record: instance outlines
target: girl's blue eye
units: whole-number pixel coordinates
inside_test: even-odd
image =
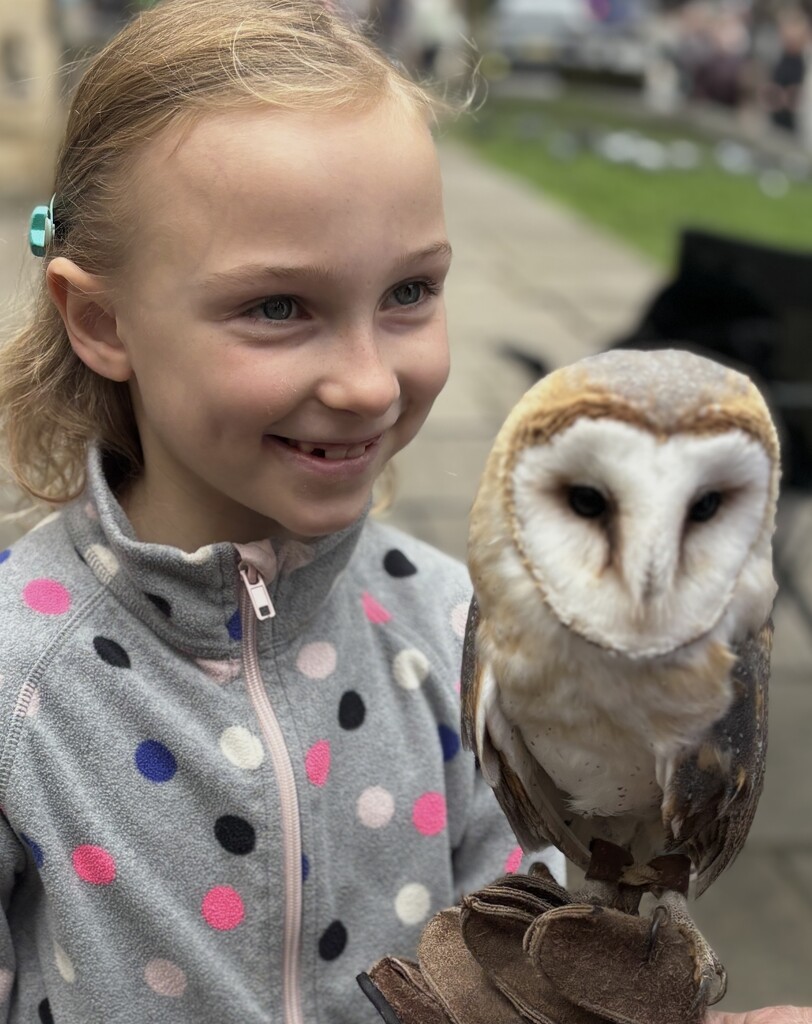
[[[296,309],[296,304],[294,300],[287,296],[275,296],[265,300],[261,306],[262,313],[268,320],[281,321],[288,320],[293,316]]]
[[[392,294],[398,304],[405,306],[417,303],[422,298],[424,286],[421,282],[409,282],[395,288]]]

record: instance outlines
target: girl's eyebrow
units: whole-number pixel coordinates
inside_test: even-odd
[[[328,279],[338,277],[336,269],[320,264],[282,265],[274,266],[261,263],[251,263],[226,270],[214,272],[201,282],[201,290],[232,285],[243,285],[272,278],[283,279],[303,278]],[[432,257],[440,257],[450,261],[452,254],[451,245],[445,240],[441,240],[419,250],[402,255],[396,261],[397,268],[404,267]]]

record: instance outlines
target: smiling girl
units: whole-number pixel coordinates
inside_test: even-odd
[[[0,399],[10,465],[20,487],[62,511],[6,553],[0,571],[0,806],[0,1018],[13,1022],[354,1022],[377,1019],[354,978],[383,952],[411,953],[429,915],[520,861],[514,838],[459,742],[457,685],[468,585],[464,570],[445,556],[368,518],[373,486],[387,462],[417,434],[449,372],[443,287],[450,260],[431,125],[433,101],[321,3],[308,0],[173,0],[146,13],[115,38],[87,70],[72,105],[49,208],[38,210],[32,242],[44,259],[41,295],[31,326],[2,351]]]

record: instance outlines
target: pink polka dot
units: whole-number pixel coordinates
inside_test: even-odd
[[[457,680],[454,684],[454,689],[457,694],[461,694],[461,680]]]
[[[384,608],[368,593],[364,592],[362,596],[362,602],[365,613],[369,621],[375,624],[383,624],[391,620],[392,615]]]
[[[200,668],[212,679],[219,684],[224,685],[231,682],[239,676],[241,671],[241,663],[238,659],[224,660],[214,660],[198,658],[196,661]]]
[[[413,824],[420,833],[426,836],[434,835],[440,832],[445,828],[447,816],[445,798],[438,792],[427,792],[418,798],[413,805],[412,818]]]
[[[72,857],[74,869],[81,879],[87,882],[98,885],[104,885],[112,883],[116,876],[116,867],[114,859],[107,851],[100,847],[91,845],[83,845],[74,849]]]
[[[71,596],[67,589],[55,580],[46,578],[41,578],[32,581],[26,585],[23,591],[23,598],[28,607],[43,614],[56,615],[63,614],[68,611],[71,605]]]
[[[308,678],[316,680],[322,680],[332,674],[335,669],[337,661],[337,653],[335,647],[330,642],[314,642],[303,646],[298,655],[296,663],[299,671]]]
[[[308,778],[314,785],[321,787],[326,783],[329,775],[331,763],[331,751],[329,741],[319,740],[306,752],[305,765]]]
[[[220,886],[210,889],[206,894],[202,903],[202,913],[205,920],[212,928],[225,931],[235,929],[242,921],[245,914],[244,904],[241,897],[233,888],[226,886]]]
[[[516,846],[510,853],[505,862],[504,870],[507,874],[518,872],[521,862],[523,854],[520,846]]]

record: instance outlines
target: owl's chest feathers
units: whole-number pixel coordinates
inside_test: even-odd
[[[709,641],[678,659],[653,659],[642,663],[606,653],[572,636],[542,638],[538,633],[528,647],[526,632],[522,651],[508,643],[495,653],[494,671],[499,683],[499,702],[505,718],[521,735],[532,755],[570,798],[572,808],[583,813],[620,814],[658,809],[663,794],[656,781],[658,764],[671,759],[681,750],[698,744],[706,731],[728,708],[732,694],[730,671],[734,659],[725,643]]]

